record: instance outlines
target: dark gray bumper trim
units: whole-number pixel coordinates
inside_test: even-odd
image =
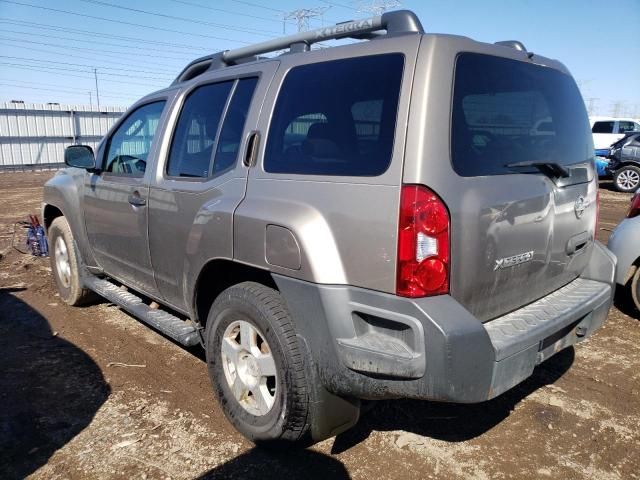
[[[533,345],[592,311],[594,307],[611,298],[612,293],[610,285],[595,281],[579,278],[569,284],[541,299],[516,311],[485,323],[486,328],[496,352],[496,360],[499,361]]]

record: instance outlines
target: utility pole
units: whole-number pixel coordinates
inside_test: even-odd
[[[309,31],[309,19],[314,18],[321,17],[331,6],[327,6],[325,7],[321,7],[310,9],[299,9],[283,13],[283,31],[284,29],[284,21],[291,19],[296,20],[298,32]]]
[[[100,109],[99,94],[98,81],[97,70],[98,69],[94,68],[94,74],[96,91],[96,95],[98,110]]]
[[[380,16],[385,12],[392,9],[397,8],[402,6],[401,2],[397,0],[366,0],[358,2],[358,7],[356,11],[364,13],[370,13],[376,16]]]
[[[622,102],[618,101],[617,101],[613,103],[612,108],[612,115],[613,117],[617,117],[621,114],[620,113],[622,106]]]

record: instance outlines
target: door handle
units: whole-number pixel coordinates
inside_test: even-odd
[[[244,165],[248,167],[253,167],[256,163],[258,150],[260,139],[260,134],[258,130],[253,130],[249,135],[245,155],[243,161]]]
[[[146,200],[140,196],[140,193],[136,190],[130,194],[128,198],[128,202],[133,206],[139,207],[147,205],[146,204]]]

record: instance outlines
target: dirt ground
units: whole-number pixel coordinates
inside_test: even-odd
[[[40,210],[42,184],[52,173],[36,174],[0,174],[0,250],[6,253],[0,261],[0,478],[70,479],[89,478],[127,479],[250,478],[374,478],[378,480],[401,478],[503,479],[507,478],[640,479],[640,316],[619,297],[604,327],[590,340],[557,355],[536,369],[532,378],[491,402],[467,406],[414,401],[377,402],[353,430],[303,451],[290,450],[277,454],[256,449],[231,428],[214,400],[202,354],[178,346],[107,302],[79,309],[64,305],[55,292],[48,259],[23,256],[8,247],[13,222]],[[630,196],[612,192],[606,184],[601,189],[601,235],[603,240],[624,215]]]

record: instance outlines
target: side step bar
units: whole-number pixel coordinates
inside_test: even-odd
[[[157,309],[153,309],[144,303],[142,299],[131,293],[120,288],[106,279],[102,279],[89,275],[83,279],[86,286],[101,296],[120,307],[137,318],[155,328],[184,346],[193,346],[199,344],[200,341],[197,329],[192,323],[183,320],[167,312]]]

